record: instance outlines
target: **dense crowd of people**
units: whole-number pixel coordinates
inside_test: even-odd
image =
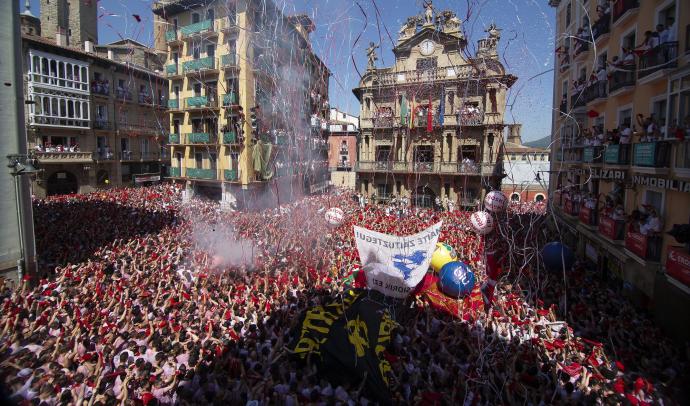
[[[0,379],[12,401],[22,404],[51,405],[174,404],[287,405],[369,404],[373,398],[359,381],[334,385],[323,379],[314,364],[303,365],[291,356],[289,345],[301,314],[309,307],[332,300],[346,289],[359,261],[351,226],[357,225],[388,234],[412,234],[443,220],[441,241],[451,245],[484,283],[484,243],[471,229],[467,211],[412,208],[401,211],[375,205],[341,190],[308,198],[260,212],[231,212],[220,210],[218,203],[197,198],[183,203],[180,190],[169,184],[152,187],[115,189],[88,194],[52,197],[35,202],[36,231],[41,273],[39,280],[24,279],[18,287],[0,280]],[[471,317],[459,318],[433,310],[422,296],[409,300],[386,356],[392,364],[390,391],[396,404],[545,404],[680,404],[688,356],[671,345],[647,317],[635,310],[605,282],[581,266],[568,275],[568,290],[562,277],[541,271],[536,260],[537,244],[550,238],[544,227],[544,205],[513,203],[496,233],[496,248],[506,268],[492,303]],[[336,205],[345,211],[346,221],[336,229],[327,225],[323,213]]]

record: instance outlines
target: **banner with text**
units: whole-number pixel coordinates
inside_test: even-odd
[[[442,224],[440,222],[417,234],[408,236],[394,236],[381,233],[355,226],[354,231],[357,247],[362,264],[362,268],[366,275],[368,287],[391,297],[402,298],[406,297],[422,279],[428,270],[432,255],[436,247]]]

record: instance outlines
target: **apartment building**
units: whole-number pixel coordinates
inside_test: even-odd
[[[548,3],[557,9],[556,35],[557,40],[555,72],[551,189],[550,193],[557,218],[567,240],[577,247],[580,254],[608,276],[623,280],[633,298],[642,304],[652,306],[662,324],[678,337],[690,337],[690,316],[675,311],[690,306],[690,257],[688,246],[668,233],[675,224],[688,224],[690,217],[690,63],[690,2],[677,0],[553,1]]]
[[[329,114],[329,119],[328,124],[329,128],[328,141],[329,147],[328,158],[331,184],[336,187],[348,188],[354,190],[356,186],[356,173],[354,170],[357,157],[357,142],[359,135],[359,118],[355,116],[339,110],[335,108],[331,108]]]
[[[521,134],[521,124],[513,124],[507,126],[506,140],[504,144],[504,168],[506,175],[501,184],[501,190],[507,198],[514,202],[535,202],[546,201],[548,194],[548,188],[550,164],[549,160],[550,154],[549,149],[533,147],[523,144]]]
[[[69,19],[69,24],[56,23],[54,16],[63,15],[69,10],[86,16],[93,6],[79,1],[70,7],[66,2],[42,2],[41,18],[34,17],[28,10],[21,14],[28,144],[32,154],[39,162],[43,170],[34,180],[33,193],[38,196],[72,193],[85,193],[101,187],[147,183],[161,181],[161,158],[165,157],[165,137],[167,130],[166,80],[160,73],[161,65],[156,63],[155,57],[147,58],[146,67],[135,63],[135,59],[116,59],[109,47],[128,48],[130,55],[136,55],[135,42],[127,40],[99,46],[93,42],[98,40],[94,27],[95,21],[85,17],[82,25],[79,20]],[[142,49],[143,45],[136,43],[136,49]],[[102,53],[95,50],[97,46],[103,49]]]
[[[328,184],[326,133],[327,128],[329,71],[312,51],[309,36],[314,29],[314,23],[305,15],[285,16],[271,1],[203,1],[172,0],[155,2],[153,6],[156,49],[166,55],[165,72],[169,82],[169,140],[171,156],[170,179],[185,185],[189,193],[200,193],[241,207],[254,196],[267,196],[259,192],[268,189],[292,195],[295,190],[308,193],[321,189]]]
[[[385,201],[394,196],[406,197],[416,206],[430,206],[438,198],[446,198],[464,207],[475,207],[488,189],[500,190],[502,176],[504,113],[506,93],[518,78],[506,72],[497,53],[501,31],[493,24],[487,28],[487,37],[479,40],[475,56],[467,57],[467,41],[464,37],[460,18],[451,10],[437,12],[429,4],[423,14],[409,17],[400,30],[398,40],[394,49],[395,65],[383,68],[376,68],[376,45],[371,44],[368,50],[369,65],[358,86],[353,91],[361,103],[360,115],[361,135],[358,142],[357,188],[360,193]]]

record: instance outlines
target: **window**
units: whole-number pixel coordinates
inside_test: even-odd
[[[200,17],[198,13],[192,13],[192,24],[197,23],[200,21]]]
[[[571,3],[568,3],[566,7],[565,26],[567,27],[570,25],[572,17],[572,7]]]
[[[623,48],[630,49],[634,49],[636,46],[636,34],[635,29],[628,34],[623,37],[622,42],[621,44]]]
[[[392,146],[387,145],[385,146],[377,146],[376,149],[376,161],[379,162],[386,162],[390,159],[391,147]]]
[[[173,123],[173,133],[175,134],[179,134],[180,132],[180,122],[177,118]]]
[[[650,190],[646,190],[644,197],[644,204],[653,206],[660,217],[663,217],[663,193],[658,191]]]
[[[176,155],[177,166],[179,169],[182,165],[182,154],[181,152],[177,152]]]
[[[378,184],[377,187],[377,196],[381,198],[382,197],[388,197],[389,195],[388,185],[386,184]]]
[[[206,13],[206,19],[209,20],[214,20],[214,10],[211,8],[209,8]]]
[[[215,55],[215,45],[207,45],[206,48],[207,57],[214,57]]]
[[[196,97],[201,96],[201,91],[202,85],[199,83],[195,83],[193,86],[194,96]]]
[[[430,163],[434,162],[434,158],[433,147],[432,145],[420,145],[415,147],[414,154],[414,163]]]
[[[210,169],[215,170],[217,169],[217,157],[216,153],[210,153],[209,155]]]
[[[200,46],[196,45],[194,47],[193,45],[192,55],[195,60],[200,58],[200,55],[201,51]]]
[[[619,111],[619,116],[618,125],[624,127],[630,127],[632,122],[632,110],[633,109],[630,108]]]
[[[97,115],[96,119],[99,120],[106,120],[107,118],[107,110],[105,105],[97,105],[96,108]]]
[[[537,194],[534,199],[535,202],[540,202],[544,201],[545,198],[543,194]]]
[[[511,201],[518,202],[520,201],[520,195],[517,193],[513,193],[511,196]]]
[[[423,70],[421,71],[435,69],[437,66],[437,59],[438,58],[435,57],[431,58],[421,58],[416,61],[416,69],[419,70]]]
[[[127,138],[121,138],[120,141],[120,147],[121,152],[129,151],[129,139]]]
[[[667,103],[667,99],[657,101],[653,102],[652,107],[652,115],[654,120],[655,120],[663,134],[662,135],[666,138],[665,130],[666,132],[666,123]]]
[[[197,169],[202,169],[203,156],[202,153],[195,153],[195,164]]]

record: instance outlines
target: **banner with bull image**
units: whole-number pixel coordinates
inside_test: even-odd
[[[408,236],[393,236],[354,226],[354,233],[358,251],[367,280],[368,287],[390,297],[405,298],[423,278],[427,271],[440,234],[442,221],[419,233]]]

